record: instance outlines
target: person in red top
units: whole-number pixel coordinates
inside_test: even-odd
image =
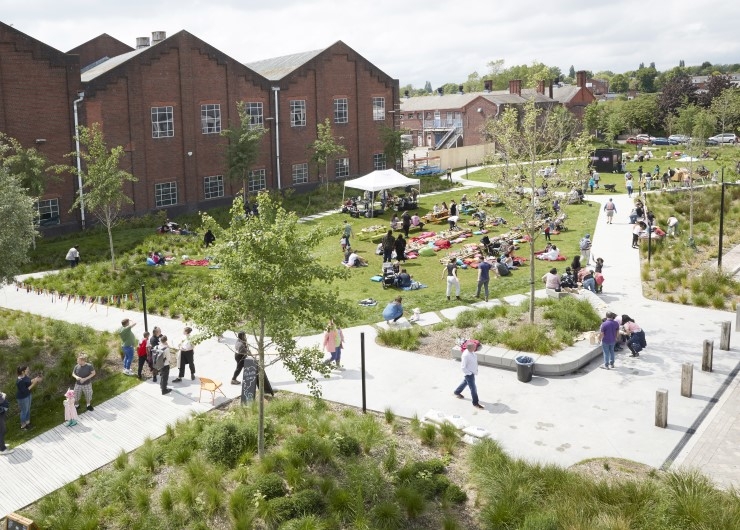
[[[138,364],[138,378],[142,381],[142,370],[145,363],[149,364],[150,370],[152,369],[151,362],[149,359],[149,341],[150,333],[146,330],[143,335],[143,339],[139,344],[137,348]]]

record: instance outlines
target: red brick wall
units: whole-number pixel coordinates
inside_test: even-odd
[[[82,68],[87,66],[104,57],[114,57],[133,50],[134,48],[106,34],[102,34],[81,45],[70,50],[66,53],[79,55],[79,61]]]

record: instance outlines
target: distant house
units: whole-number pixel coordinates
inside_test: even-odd
[[[125,187],[134,204],[125,206],[127,215],[138,215],[165,208],[170,215],[229,203],[242,187],[242,182],[228,180],[225,161],[226,138],[219,133],[238,122],[237,102],[245,102],[252,126],[266,128],[258,160],[247,176],[247,190],[252,193],[264,189],[309,188],[319,183],[317,168],[311,165],[309,146],[317,137],[316,125],[329,117],[335,134],[348,151],[329,161],[329,180],[338,180],[386,168],[381,131],[382,126],[397,127],[398,83],[341,41],[319,50],[243,64],[184,30],[169,37],[162,31],[137,39],[135,49],[105,34],[72,49],[73,54],[60,52],[0,22],[0,95],[0,130],[18,139],[25,146],[35,146],[55,164],[70,164],[64,155],[74,151],[75,117],[81,125],[100,124],[108,146],[123,145],[126,154],[121,166],[138,179]],[[71,231],[81,225],[80,211],[69,212],[77,193],[78,180],[70,174],[50,183],[39,203],[39,216],[48,230]]]
[[[578,72],[584,81],[583,86],[565,87],[555,87],[552,82],[539,81],[537,88],[523,90],[519,79],[510,81],[508,90],[492,91],[492,81],[484,80],[485,91],[464,94],[462,84],[457,94],[443,94],[439,92],[435,95],[402,98],[400,108],[400,128],[410,130],[413,146],[441,149],[482,144],[486,141],[482,128],[487,119],[496,117],[508,106],[520,106],[533,98],[538,106],[549,107],[561,104],[581,119],[586,105],[596,99],[585,85],[585,72]]]

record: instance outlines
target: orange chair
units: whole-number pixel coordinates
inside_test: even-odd
[[[200,385],[199,402],[201,401],[201,397],[204,390],[212,394],[212,405],[216,406],[215,405],[215,395],[216,391],[220,392],[226,399],[227,397],[221,389],[222,383],[218,381],[200,376],[199,377],[200,381]]]

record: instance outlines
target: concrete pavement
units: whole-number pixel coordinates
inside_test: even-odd
[[[477,380],[483,410],[473,409],[469,400],[457,400],[451,393],[461,379],[460,363],[379,346],[375,342],[378,327],[361,326],[345,330],[346,347],[342,360],[347,369],[322,382],[323,398],[356,406],[361,406],[360,339],[364,333],[366,357],[367,406],[380,412],[388,407],[403,416],[441,415],[453,418],[456,423],[486,430],[514,456],[567,466],[589,457],[617,457],[630,459],[656,467],[699,466],[722,486],[740,486],[740,455],[734,452],[740,423],[740,395],[735,377],[740,367],[740,351],[735,344],[728,353],[715,349],[713,373],[700,372],[702,340],[719,338],[721,321],[736,321],[733,313],[646,300],[642,295],[638,251],[631,249],[631,226],[626,218],[631,206],[625,194],[613,196],[618,211],[613,225],[607,225],[602,209],[593,238],[592,256],[604,258],[606,281],[601,299],[617,314],[628,313],[646,330],[648,346],[637,359],[618,355],[615,370],[599,370],[599,359],[568,377],[535,377],[530,384],[519,383],[514,372],[482,367]],[[115,331],[125,316],[140,323],[134,330],[138,336],[143,331],[142,314],[99,306],[53,301],[49,295],[29,294],[7,285],[0,292],[0,306],[90,326],[98,330]],[[226,382],[224,390],[228,398],[239,396],[239,387],[228,385],[233,369],[232,336],[223,344],[211,339],[195,347],[196,373]],[[190,410],[200,410],[197,380],[173,384],[177,397],[153,395],[153,399],[172,400],[187,415]],[[266,370],[275,389],[308,394],[306,385],[298,384],[279,363]],[[654,393],[661,388],[669,389],[668,429],[654,427]],[[21,480],[19,463],[24,443],[17,453],[0,459],[0,476]],[[682,363],[694,363],[694,398],[679,396]],[[184,324],[178,321],[151,315],[148,328],[158,325],[177,342]],[[0,513],[23,507],[9,504],[0,491]],[[299,338],[300,344],[318,344],[320,335]],[[113,428],[102,423],[96,429]],[[31,466],[34,458],[23,458]],[[473,282],[462,283],[471,290]],[[79,474],[93,469],[78,469]]]

